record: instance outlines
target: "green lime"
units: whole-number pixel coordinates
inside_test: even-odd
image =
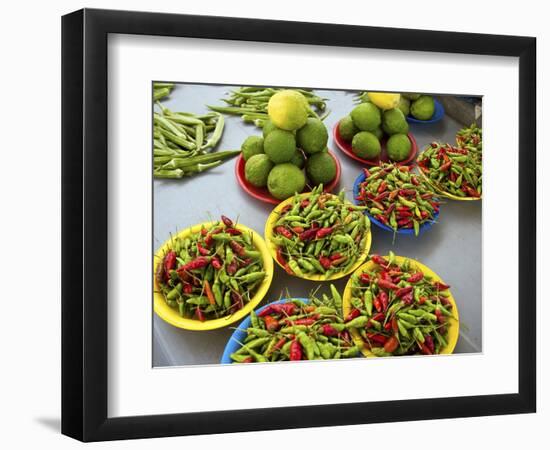
[[[333,180],[336,175],[336,164],[333,157],[327,152],[320,152],[309,157],[306,162],[306,172],[309,180],[315,185],[328,183]]]
[[[433,97],[426,95],[421,95],[417,100],[413,101],[410,110],[410,114],[415,118],[419,120],[430,120],[434,113],[435,109],[435,105]]]
[[[283,200],[290,197],[296,193],[302,192],[305,186],[306,180],[303,171],[296,166],[290,163],[284,163],[275,166],[269,174],[267,183],[268,189],[272,196],[280,200]]]
[[[382,125],[383,129],[386,134],[391,135],[398,133],[408,133],[409,127],[405,117],[402,111],[398,108],[394,108],[386,111],[383,114]]]
[[[380,111],[377,106],[372,103],[362,103],[354,108],[351,112],[351,116],[354,124],[359,130],[366,131],[372,131],[376,129],[380,125],[381,121],[381,115]]]
[[[257,187],[265,187],[268,181],[268,177],[273,167],[272,161],[264,154],[258,154],[253,156],[246,162],[245,167],[245,177],[248,182]]]
[[[243,143],[241,147],[242,155],[246,162],[249,158],[257,154],[264,153],[263,144],[263,138],[259,136],[249,136]]]
[[[353,153],[361,158],[366,159],[374,159],[380,155],[381,149],[380,141],[378,139],[373,133],[366,131],[362,131],[355,135],[352,141],[352,149]]]
[[[328,140],[328,132],[326,127],[322,121],[316,118],[308,118],[306,124],[296,132],[297,145],[307,154],[313,154],[321,151],[326,147]]]
[[[276,164],[288,162],[292,159],[295,154],[296,148],[296,140],[294,134],[291,132],[279,129],[275,129],[269,133],[264,140],[264,150],[266,155]]]
[[[350,114],[339,121],[338,130],[340,135],[345,141],[350,142],[352,141],[353,137],[359,130],[354,124]]]
[[[412,145],[411,142],[406,134],[393,134],[388,140],[386,144],[386,148],[388,156],[391,160],[399,162],[407,159],[410,154],[411,149]]]

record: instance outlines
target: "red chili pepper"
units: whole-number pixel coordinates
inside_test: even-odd
[[[350,311],[350,313],[346,316],[345,321],[346,322],[348,322],[356,318],[360,315],[360,310],[356,308],[355,308]]]
[[[420,213],[421,213],[421,217],[422,219],[426,219],[429,215],[427,211],[423,210],[421,210]]]
[[[389,281],[384,279],[379,279],[378,282],[378,286],[385,289],[391,290],[395,290],[399,289],[397,285],[392,282]]]
[[[390,322],[386,322],[383,326],[384,330],[388,331],[392,328],[392,324],[391,321]]]
[[[192,294],[193,288],[193,286],[189,283],[185,282],[184,284],[183,282],[183,292],[188,295]]]
[[[416,283],[420,281],[424,278],[424,276],[423,272],[420,272],[420,271],[413,274],[406,279],[406,281],[412,283]]]
[[[206,236],[208,232],[206,228],[201,228],[201,232],[200,230],[202,236]]]
[[[406,294],[400,299],[407,305],[409,305],[413,303],[413,294],[414,293],[410,292]]]
[[[380,300],[382,309],[382,311],[386,311],[388,307],[389,301],[389,299],[387,293],[384,291],[380,291],[379,295],[378,296]]]
[[[239,256],[245,256],[246,252],[245,248],[242,245],[235,241],[230,241],[229,243],[233,251]]]
[[[233,221],[224,215],[222,215],[221,218],[222,222],[228,227],[233,227]]]
[[[209,258],[205,256],[199,256],[193,260],[181,266],[177,269],[179,275],[180,271],[193,270],[199,269],[207,266],[210,262],[210,258]]]
[[[321,256],[320,258],[319,256],[319,262],[324,269],[329,269],[332,263],[331,259],[325,256]]]
[[[283,314],[289,316],[293,315],[296,310],[296,305],[293,303],[283,303],[271,305],[263,309],[258,315],[260,317],[264,317],[271,314]]]
[[[267,330],[271,332],[273,332],[279,329],[279,321],[275,318],[272,316],[268,315],[263,318]]]
[[[327,228],[323,228],[317,229],[317,230],[315,235],[316,239],[322,239],[329,235],[333,232],[334,228],[335,227],[325,227]]]
[[[307,207],[310,203],[309,199],[305,199],[301,201],[300,206],[302,209]]]
[[[315,323],[317,319],[311,317],[309,318],[305,318],[299,319],[292,321],[285,320],[285,324],[294,326],[295,325],[303,325],[310,326],[314,324]]]
[[[386,225],[388,225],[388,220],[385,216],[381,215],[377,215],[376,217],[375,215],[375,218]]]
[[[290,239],[293,237],[292,232],[288,230],[285,226],[278,226],[275,228],[275,232],[278,234]]]
[[[292,361],[297,361],[302,359],[302,348],[299,342],[295,339],[292,342],[291,346],[290,344],[289,355],[289,359]]]
[[[330,259],[331,261],[339,259],[343,256],[341,253],[337,252],[335,253],[333,253],[330,257]]]
[[[420,296],[422,297],[419,297],[419,302],[417,302],[421,305],[426,303],[425,302],[427,301],[427,298],[424,296]]]
[[[410,212],[410,208],[407,206],[397,206],[396,209],[396,211],[401,212]]]
[[[169,270],[173,270],[176,264],[176,254],[174,251],[170,251],[165,255],[163,263],[165,272],[168,275]]]
[[[419,343],[419,346],[422,354],[428,355],[432,355],[432,353],[429,348],[425,343]]]
[[[200,254],[204,256],[210,255],[209,254],[209,250],[201,245],[200,242],[197,242],[197,249]]]
[[[404,197],[409,196],[414,196],[416,193],[416,191],[412,189],[400,189],[398,194]]]
[[[281,210],[281,213],[286,213],[292,209],[292,205],[290,204],[285,205]]]
[[[474,197],[476,198],[480,197],[480,194],[476,190],[469,186],[466,186],[466,191],[470,197]]]
[[[220,259],[216,256],[214,256],[211,261],[211,264],[215,270],[220,270],[222,267],[222,263]]]
[[[228,275],[234,275],[238,269],[236,261],[233,261],[227,266],[226,271]]]
[[[368,169],[367,168],[363,168],[363,171],[366,178],[369,178],[370,177],[370,173]]]
[[[406,219],[413,216],[413,213],[410,211],[400,211],[397,213],[397,217],[400,219]]]
[[[386,343],[387,339],[387,337],[381,334],[375,333],[368,333],[367,336],[368,339],[373,341],[379,344],[383,345]]]
[[[392,336],[385,342],[384,347],[384,351],[388,353],[393,353],[397,348],[399,344],[399,343],[398,339],[394,336]]]
[[[439,323],[443,323],[445,322],[445,318],[444,316],[439,309],[436,309],[434,312],[435,316],[436,316]]]
[[[363,284],[369,284],[370,282],[370,276],[366,273],[362,273],[360,277],[360,282]]]
[[[329,324],[323,324],[321,328],[322,332],[324,335],[333,337],[338,335],[338,331],[333,327]]]
[[[404,219],[400,220],[396,223],[398,223],[398,227],[404,228],[408,228],[412,227],[412,222],[409,217]]]
[[[304,228],[300,226],[297,226],[292,228],[292,231],[298,234],[302,233],[304,230]]]
[[[245,267],[249,265],[253,262],[252,258],[245,258],[239,263],[239,267]]]
[[[244,363],[252,363],[254,362],[254,358],[251,356],[249,356],[245,358],[241,361]]]
[[[302,241],[307,241],[313,239],[316,235],[317,231],[317,227],[311,227],[310,229],[306,230],[299,235],[299,239]]]
[[[411,183],[415,185],[416,186],[418,186],[420,183],[416,177],[415,176],[411,176]]]
[[[371,260],[376,264],[382,266],[386,266],[388,265],[388,261],[384,258],[377,254],[375,254],[371,256]]]
[[[395,208],[396,204],[395,203],[391,203],[386,210],[385,213],[386,219],[392,213]]]
[[[242,232],[239,230],[235,228],[228,228],[224,231],[230,235],[242,235]]]
[[[393,332],[397,335],[399,331],[397,319],[394,315],[391,320],[391,327]]]
[[[435,286],[436,290],[441,291],[449,289],[452,286],[443,283],[441,282],[436,281],[434,284],[434,288]]]
[[[373,320],[378,321],[382,321],[385,317],[384,313],[379,312],[379,313],[374,314],[371,318]]]
[[[395,293],[395,294],[397,298],[401,298],[412,291],[413,290],[413,286],[407,286],[405,287],[399,288]]]
[[[374,298],[373,303],[374,306],[377,312],[381,312],[382,310],[382,305],[380,300],[378,296]]]
[[[375,201],[379,202],[379,201],[384,199],[390,195],[390,192],[388,191],[384,191],[375,197],[374,200]]]
[[[197,306],[195,312],[197,319],[202,322],[205,321],[205,317],[201,309]]]
[[[447,162],[440,166],[439,171],[443,172],[448,171],[451,166],[452,162],[451,161],[447,161]]]
[[[241,295],[237,292],[236,291],[232,291],[231,296],[233,304],[233,307],[237,306],[237,309],[242,309],[244,306],[243,300]]]

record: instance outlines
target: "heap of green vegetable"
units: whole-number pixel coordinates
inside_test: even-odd
[[[174,87],[174,83],[154,82],[153,85],[153,101],[158,101],[169,95]]]
[[[366,177],[359,187],[359,193],[356,198],[361,204],[366,206],[369,214],[387,226],[391,227],[395,232],[399,229],[414,229],[415,235],[419,234],[420,226],[427,222],[435,220],[435,216],[439,211],[440,203],[428,184],[409,171],[411,166],[398,166],[394,164],[382,164],[375,167],[363,169]]]
[[[240,115],[243,121],[254,124],[258,127],[262,128],[269,119],[267,112],[268,103],[271,97],[276,93],[285,89],[281,88],[260,87],[242,87],[230,92],[229,98],[220,99],[230,106],[207,106],[212,110],[221,113],[233,115]],[[326,109],[326,99],[317,96],[313,91],[304,89],[293,89],[304,95],[304,96],[311,107],[309,116],[323,120],[328,116],[328,112],[323,113]]]
[[[193,318],[203,321],[222,317],[232,314],[241,309],[251,300],[266,275],[261,254],[254,246],[251,233],[245,233],[238,229],[231,219],[222,215],[221,220],[208,226],[203,226],[199,232],[193,233],[184,238],[177,237],[172,238],[169,249],[157,266],[156,275],[157,284],[168,305],[178,309],[181,316]]]
[[[159,178],[180,178],[190,176],[220,165],[223,161],[240,153],[239,151],[226,151],[211,153],[207,153],[215,148],[222,136],[224,125],[224,117],[218,113],[211,113],[200,115],[184,112],[174,112],[160,105],[160,112],[154,112],[154,177]]]
[[[450,144],[445,144],[434,142],[419,156],[417,162],[419,168],[436,190],[456,196],[461,197],[479,198],[482,194],[482,165],[480,155],[477,150],[472,151],[466,148],[455,147]]]
[[[234,362],[241,363],[327,359],[335,359],[355,357],[359,354],[359,347],[354,344],[341,313],[342,299],[335,287],[331,284],[331,296],[324,294],[321,299],[311,295],[311,305],[297,298],[286,302],[267,305],[256,315],[253,310],[250,316],[251,326],[246,329],[246,339],[241,343],[242,347],[230,356]]]
[[[327,278],[337,273],[346,273],[364,254],[364,250],[370,230],[370,221],[362,212],[363,208],[353,205],[345,200],[344,191],[338,196],[328,193],[323,193],[323,187],[320,185],[310,193],[295,195],[290,203],[283,207],[274,226],[271,241],[276,247],[277,260],[289,274],[301,277],[305,275],[325,275]]]
[[[478,152],[481,159],[482,151],[482,129],[478,127],[474,122],[470,127],[465,127],[458,131],[456,135],[456,140],[457,144],[460,148],[464,148],[472,152]]]
[[[352,328],[360,335],[366,347],[376,356],[389,356],[421,354],[439,354],[447,345],[449,322],[453,320],[452,305],[448,298],[450,286],[437,281],[414,266],[407,258],[401,263],[397,262],[395,256],[390,252],[389,258],[385,258],[378,255],[372,255],[371,259],[375,264],[374,268],[352,276],[350,280],[352,309],[346,320],[347,327]]]

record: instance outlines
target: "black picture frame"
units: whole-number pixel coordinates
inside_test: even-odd
[[[528,37],[446,32],[233,18],[84,9],[62,17],[62,433],[83,441],[90,441],[310,427],[523,413],[535,412],[536,404],[536,165],[536,38]],[[107,270],[108,266],[107,221],[107,36],[113,33],[136,35],[167,36],[384,49],[510,56],[519,57],[519,262],[519,318],[519,393],[510,394],[308,406],[112,418],[107,418]]]

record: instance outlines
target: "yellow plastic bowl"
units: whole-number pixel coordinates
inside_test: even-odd
[[[455,347],[459,336],[459,316],[457,306],[452,294],[449,289],[449,296],[446,298],[452,303],[452,316],[454,320],[450,320],[448,325],[447,346],[441,349],[440,354],[449,354],[453,353]],[[402,263],[408,259],[413,267],[432,277],[434,281],[438,281],[444,283],[442,279],[428,267],[413,259],[400,256],[396,256],[395,259],[397,262]],[[345,288],[342,300],[344,317],[348,315],[352,309],[351,300],[352,296],[351,277]],[[357,330],[352,329],[351,332],[354,342],[362,349],[362,353],[367,357],[377,357],[364,346],[363,340]],[[372,270],[376,265],[373,261],[369,261],[356,270],[356,274],[360,274],[366,270]]]
[[[167,304],[162,293],[160,291],[155,276],[158,264],[162,261],[163,257],[170,248],[170,240],[167,240],[156,253],[154,259],[153,283],[154,287],[154,311],[159,317],[168,323],[176,327],[189,330],[200,331],[204,331],[222,328],[242,319],[250,313],[261,301],[267,293],[273,278],[273,262],[270,256],[265,243],[261,236],[257,233],[244,225],[236,224],[235,227],[245,233],[252,233],[252,238],[255,248],[260,251],[266,276],[253,297],[244,307],[235,313],[227,316],[216,319],[201,321],[180,316],[179,312]],[[193,233],[199,232],[203,226],[208,228],[217,222],[207,222],[202,224],[198,224],[178,232],[177,237],[184,238]]]
[[[364,261],[368,255],[371,245],[372,237],[371,232],[369,227],[364,247],[355,264],[345,271],[335,273],[328,277],[323,274],[311,275],[305,274],[301,276],[295,275],[293,276],[312,281],[329,281],[342,278],[356,270]],[[294,197],[291,197],[275,207],[268,217],[265,227],[264,234],[269,251],[274,260],[284,269],[277,259],[276,250],[277,252],[277,246],[272,242],[273,230],[275,224],[279,218],[281,210],[287,205],[292,203]],[[299,194],[300,199],[305,199],[311,195],[311,192]]]
[[[438,195],[454,200],[461,201],[474,201],[481,200],[483,196],[477,197],[463,197],[457,196],[446,191],[438,187],[419,167],[418,171],[420,175],[434,190]],[[418,164],[418,158],[417,161]]]

